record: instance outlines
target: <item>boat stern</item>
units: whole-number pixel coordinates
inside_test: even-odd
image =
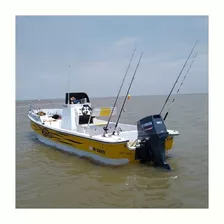
[[[177,131],[171,130],[167,130],[168,132],[168,137],[166,138],[165,145],[165,149],[167,150],[171,150],[173,148],[174,138],[174,137],[179,135],[179,132]]]

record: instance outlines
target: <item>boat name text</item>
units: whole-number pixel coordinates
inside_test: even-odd
[[[93,147],[93,151],[101,153],[101,154],[105,154],[105,151],[101,149]]]
[[[52,138],[52,134],[47,130],[49,129],[43,128],[42,130],[42,134],[46,137]]]

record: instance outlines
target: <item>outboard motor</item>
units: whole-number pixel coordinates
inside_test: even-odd
[[[135,159],[138,160],[143,163],[148,161],[148,162],[152,161],[156,167],[162,167],[166,169],[171,170],[170,166],[166,163],[165,154],[165,143],[167,136],[168,138],[168,133],[164,122],[160,115],[151,115],[153,116],[148,116],[142,119],[137,122],[138,134],[138,143],[136,146]]]

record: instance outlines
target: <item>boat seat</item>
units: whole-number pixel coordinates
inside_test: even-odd
[[[100,123],[96,123],[93,125],[99,126],[106,125],[108,123],[106,122],[98,122]]]

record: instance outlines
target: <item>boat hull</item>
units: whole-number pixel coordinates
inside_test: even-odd
[[[94,161],[101,164],[118,166],[120,165],[124,165],[129,163],[129,160],[126,158],[116,159],[112,159],[104,157],[82,150],[66,145],[53,141],[36,133],[36,136],[39,141],[45,144],[56,148],[62,151],[73,154],[77,156],[84,157]]]
[[[121,165],[138,162],[135,158],[135,150],[130,150],[127,146],[127,142],[123,142],[113,143],[102,142],[95,140],[74,135],[61,132],[62,131],[57,131],[47,127],[43,126],[32,121],[31,121],[31,126],[35,133],[38,140],[43,143],[57,148],[64,151],[80,156],[89,158],[97,162],[109,165]]]
[[[85,137],[78,136],[74,134],[71,134],[60,131],[55,130],[40,124],[31,120],[30,121],[31,127],[35,133],[38,140],[43,143],[47,145],[55,147],[60,150],[93,160],[99,163],[110,165],[116,165],[114,166],[122,165],[130,163],[138,163],[139,161],[135,159],[135,149],[128,147],[127,141],[125,142],[115,142],[117,143],[107,142],[97,141],[97,140]],[[167,151],[172,148],[174,136],[169,136],[166,140],[165,146]]]
[[[165,145],[165,149],[168,150],[172,149],[174,140],[174,136],[169,136],[166,138]]]

